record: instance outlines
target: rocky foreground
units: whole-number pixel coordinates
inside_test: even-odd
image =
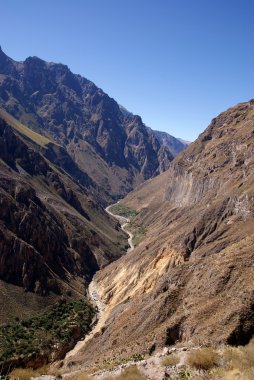
[[[245,347],[233,348],[228,346],[210,347],[194,347],[190,348],[178,345],[171,348],[166,347],[162,350],[145,357],[137,356],[123,360],[106,361],[99,367],[82,368],[82,366],[73,366],[68,369],[57,369],[54,367],[37,373],[25,370],[16,370],[10,375],[13,377],[18,375],[31,376],[37,380],[55,380],[61,378],[68,380],[155,380],[164,380],[168,379],[175,380],[184,379],[201,380],[252,380],[254,372],[253,349],[253,341]]]

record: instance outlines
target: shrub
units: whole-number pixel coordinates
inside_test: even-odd
[[[164,358],[163,357],[162,364],[165,366],[174,366],[178,364],[180,360],[178,355],[176,354],[172,354],[170,355],[169,355]]]
[[[123,217],[132,219],[136,217],[137,216],[137,212],[129,207],[121,204],[115,204],[110,207],[109,211],[115,214]]]
[[[218,365],[219,357],[219,355],[211,348],[204,348],[200,349],[194,350],[188,353],[187,360],[187,364],[192,367],[199,369],[208,370]]]
[[[251,341],[248,345],[241,347],[229,347],[225,348],[224,353],[224,357],[225,363],[228,369],[232,370],[237,369],[242,372],[246,370],[254,369],[254,346],[252,342]]]
[[[131,358],[132,360],[136,362],[139,361],[143,360],[144,359],[144,355],[137,353],[139,354],[134,354]]]

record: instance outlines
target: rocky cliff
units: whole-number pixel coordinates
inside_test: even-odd
[[[1,301],[4,305],[0,313],[0,321],[25,316],[50,304],[59,297],[75,298],[84,296],[86,287],[95,272],[125,252],[126,238],[120,229],[119,225],[110,218],[92,195],[88,193],[89,184],[93,182],[86,174],[82,174],[65,149],[27,128],[5,112],[0,110],[0,264],[0,287],[2,292]],[[75,180],[75,174],[79,177],[80,181]]]
[[[135,222],[145,228],[146,233],[142,241],[134,250],[102,270],[96,276],[99,293],[106,303],[109,317],[105,327],[87,346],[85,351],[80,353],[75,359],[89,362],[96,351],[98,357],[127,356],[134,353],[148,352],[156,347],[175,344],[193,345],[218,343],[243,344],[248,343],[254,332],[253,280],[254,238],[254,184],[253,180],[254,168],[254,101],[236,105],[214,119],[204,133],[174,160],[169,170],[156,178],[148,181],[127,196],[123,203],[139,212]]]

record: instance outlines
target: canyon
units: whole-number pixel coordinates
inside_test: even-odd
[[[126,194],[138,184],[166,170],[176,151],[186,148],[186,144],[168,136],[172,148],[176,143],[174,154],[165,143],[160,143],[153,131],[145,126],[140,117],[125,110],[93,83],[79,75],[73,74],[65,65],[46,62],[36,57],[30,57],[23,62],[17,62],[8,57],[0,48],[0,267],[0,330],[0,364],[6,366],[29,363],[35,366],[63,356],[87,330],[87,324],[92,316],[86,303],[80,303],[80,299],[86,299],[87,288],[96,272],[126,253],[128,247],[127,234],[121,229],[120,224],[105,211],[105,206]],[[51,332],[48,336],[42,332],[41,345],[28,344],[30,340],[35,342],[40,331],[33,328],[41,320],[47,324]],[[60,309],[62,319],[67,318],[58,332],[53,322],[49,323],[48,316]],[[84,323],[72,313],[76,309],[85,314],[87,319]],[[15,329],[20,331],[21,340],[14,333]],[[71,334],[67,345],[65,334]],[[68,320],[74,317],[73,326]],[[24,345],[27,354],[21,352]],[[68,327],[65,332],[65,322]]]
[[[162,132],[154,131],[146,126],[140,117],[129,112],[87,79],[72,73],[65,65],[46,62],[36,57],[29,57],[23,62],[17,62],[6,56],[0,48],[0,288],[1,294],[0,327],[36,325],[33,318],[54,308],[65,316],[70,303],[74,311],[71,318],[85,314],[88,319],[82,329],[76,324],[55,354],[43,357],[43,364],[53,361],[66,371],[73,367],[89,368],[116,359],[125,360],[153,354],[171,346],[188,350],[204,345],[245,345],[250,342],[254,332],[253,274],[254,210],[254,100],[240,103],[217,116],[197,139],[189,145]],[[34,359],[36,355],[32,352],[31,366],[36,366]],[[25,366],[28,362],[18,357],[18,362]],[[85,309],[81,309],[80,299],[85,301]],[[73,326],[68,313],[68,327]],[[116,205],[122,214],[114,211]],[[54,337],[61,333],[56,329]],[[76,339],[67,342],[72,335]]]
[[[124,195],[138,184],[166,169],[174,156],[165,144],[160,144],[153,131],[143,124],[141,118],[125,110],[100,89],[88,80],[71,72],[66,65],[46,62],[36,57],[29,57],[23,62],[17,62],[7,56],[0,47],[0,126],[1,130],[0,171],[1,209],[0,213],[1,249],[0,283],[3,294],[1,301],[5,306],[0,313],[0,322],[9,322],[18,316],[23,318],[55,302],[62,297],[69,298],[83,296],[94,273],[123,254],[128,244],[125,240],[126,236],[119,224],[104,211],[105,205]],[[172,146],[177,143],[174,152],[187,146],[172,137]]]
[[[29,57],[23,62],[17,62],[6,55],[0,48],[0,106],[7,112],[29,128],[63,146],[82,172],[89,176],[90,180],[89,186],[91,190],[99,192],[99,200],[105,205],[124,196],[138,184],[166,170],[175,155],[188,145],[167,134],[167,143],[160,142],[153,130],[145,126],[140,116],[134,115],[126,110],[93,83],[80,75],[73,74],[66,65],[44,61],[37,57]]]
[[[109,315],[104,328],[72,359],[78,364],[88,365],[91,361],[100,362],[113,357],[122,358],[141,353],[145,354],[168,345],[183,344],[188,346],[220,344],[227,343],[232,345],[247,344],[251,338],[254,330],[253,319],[253,224],[253,150],[254,102],[250,101],[236,106],[224,112],[214,119],[204,133],[174,160],[168,171],[157,177],[146,182],[130,193],[119,203],[139,212],[134,221],[146,227],[147,231],[142,241],[135,249],[96,273],[97,289],[100,297],[105,304]]]

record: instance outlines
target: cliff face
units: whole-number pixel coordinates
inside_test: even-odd
[[[38,308],[38,304],[46,306],[48,301],[40,300],[39,296],[47,296],[49,305],[53,297],[79,297],[84,295],[87,284],[95,272],[125,252],[125,238],[118,225],[113,221],[109,217],[82,185],[67,173],[68,169],[77,167],[65,150],[51,142],[44,144],[45,140],[39,134],[27,136],[32,130],[24,129],[25,133],[20,133],[16,127],[21,125],[11,118],[9,124],[3,119],[9,116],[5,113],[1,113],[0,122],[0,271],[0,287],[5,295],[6,284],[21,287],[27,292],[26,301],[20,303],[20,291],[4,300],[6,313],[1,309],[0,317],[1,321],[24,315]],[[10,305],[19,305],[16,309],[12,307],[12,314],[8,315]],[[83,183],[90,183],[90,179],[83,174]],[[66,172],[61,168],[66,167]],[[12,289],[9,294],[13,293]]]
[[[156,175],[168,168],[174,156],[167,145],[160,143],[153,131],[148,130],[142,122],[141,118],[123,110],[116,102],[91,82],[79,75],[73,74],[65,65],[46,62],[36,57],[29,57],[23,62],[15,62],[4,54],[0,48],[0,106],[24,124],[43,135],[47,136],[66,148],[71,156],[82,171],[88,174],[93,181],[101,188],[100,194],[104,201],[108,202],[116,197],[123,196],[135,186],[143,181]]]
[[[172,136],[165,132],[157,131],[153,131],[159,141],[162,146],[164,146],[168,147],[173,156],[176,156],[187,147],[190,143],[187,142],[181,139],[178,139],[173,136]]]
[[[253,264],[254,256],[253,246],[254,240],[254,154],[254,103],[251,101],[232,108],[216,117],[202,135],[174,160],[169,170],[161,175],[141,185],[124,199],[123,204],[140,211],[136,221],[147,231],[143,240],[135,250],[111,264],[96,275],[101,296],[106,301],[109,318],[103,333],[92,340],[77,360],[91,360],[93,352],[98,352],[98,356],[104,357],[118,355],[125,356],[135,352],[148,352],[151,346],[171,345],[179,341],[186,345],[206,344],[227,342],[231,344],[246,344],[254,333],[253,304],[254,287],[252,279],[254,274]]]
[[[173,167],[169,170],[168,183],[165,196],[167,200],[173,201],[177,204],[182,205],[193,205],[206,198],[208,199],[215,194],[218,196],[222,194],[232,196],[232,193],[242,192],[242,190],[237,191],[236,187],[245,185],[252,170],[251,158],[253,153],[252,138],[253,140],[253,121],[252,117],[253,103],[249,103],[240,105],[225,112],[215,118],[207,129],[191,147],[174,161]]]

